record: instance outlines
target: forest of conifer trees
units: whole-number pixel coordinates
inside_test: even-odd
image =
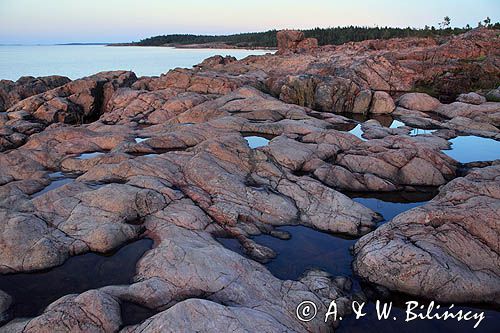
[[[453,28],[449,27],[450,19],[446,16],[443,22],[439,24],[439,28],[426,26],[421,28],[363,27],[352,26],[344,27],[318,28],[302,30],[306,37],[313,37],[318,39],[319,45],[338,45],[352,41],[359,41],[373,39],[385,39],[401,37],[419,37],[444,36],[460,34],[473,28],[468,25],[462,28]],[[229,35],[206,35],[176,34],[157,36],[144,39],[138,42],[132,43],[133,45],[144,46],[182,45],[214,43],[223,43],[229,45],[240,47],[276,47],[277,43],[276,36],[276,30],[271,30],[264,32],[245,33]],[[478,26],[486,26],[493,29],[500,29],[500,22],[492,24],[487,17],[484,21],[478,22]]]

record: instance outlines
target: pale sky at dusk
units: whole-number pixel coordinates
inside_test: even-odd
[[[359,1],[311,0],[307,1],[283,0],[254,0],[250,1],[234,0],[179,0],[175,1],[155,0],[87,0],[83,1],[53,0],[0,0],[0,44],[15,43],[36,44],[76,42],[125,42],[137,40],[154,35],[176,33],[215,34],[224,34],[286,28],[306,28],[353,25],[414,27],[435,26],[447,15],[451,17],[453,26],[464,26],[468,23],[475,27],[478,21],[488,16],[495,22],[500,19],[500,0],[431,0],[407,1],[375,0]]]

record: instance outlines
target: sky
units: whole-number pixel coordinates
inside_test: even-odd
[[[156,35],[175,33],[216,34],[225,34],[287,28],[309,28],[353,25],[374,26],[422,27],[426,25],[437,26],[444,16],[450,16],[452,26],[464,26],[468,23],[472,26],[476,26],[477,22],[489,16],[493,22],[500,20],[500,0],[420,0],[416,1],[368,0],[363,1],[351,0],[344,1],[330,0],[179,0],[171,1],[159,0],[0,0],[0,44],[42,44],[80,42],[129,42]]]

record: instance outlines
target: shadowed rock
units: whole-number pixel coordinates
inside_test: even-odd
[[[39,94],[63,85],[71,81],[69,78],[62,76],[55,76],[40,77],[36,78],[29,76],[21,77],[16,81],[4,80],[0,80],[0,112],[5,111],[18,102],[31,96]]]

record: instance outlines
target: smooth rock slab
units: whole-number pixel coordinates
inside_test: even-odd
[[[176,304],[169,309],[154,316],[148,319],[143,323],[134,327],[129,327],[122,330],[121,333],[143,333],[170,332],[174,333],[179,332],[211,332],[215,333],[224,332],[292,332],[292,330],[281,324],[274,318],[270,315],[260,311],[244,307],[238,307],[224,306],[207,300],[199,299],[189,299]],[[303,331],[298,326],[296,331]]]
[[[398,106],[402,107],[406,109],[426,112],[436,110],[441,104],[439,100],[427,94],[423,93],[408,93],[401,96],[398,100]]]
[[[65,296],[50,305],[40,316],[30,319],[14,321],[0,328],[0,333],[42,333],[65,332],[75,332],[88,333],[117,332],[121,323],[119,302],[111,296],[97,290],[92,290],[79,295],[71,295]]]

